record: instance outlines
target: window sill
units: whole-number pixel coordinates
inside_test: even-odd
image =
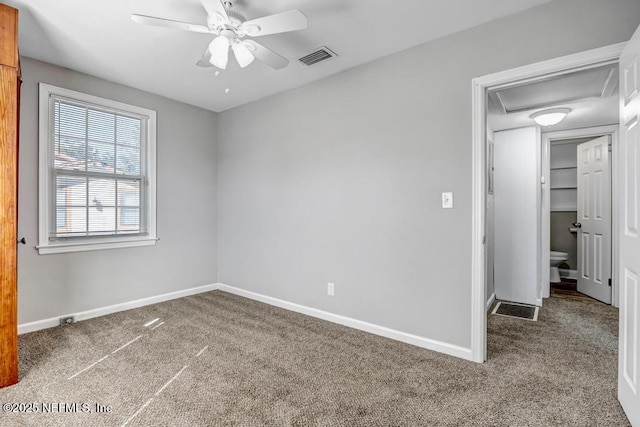
[[[115,249],[155,245],[158,239],[156,238],[145,237],[143,238],[137,238],[110,240],[89,241],[66,243],[57,243],[39,246],[36,247],[40,255],[91,251],[111,249]]]

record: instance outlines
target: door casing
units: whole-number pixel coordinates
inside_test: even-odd
[[[550,132],[542,134],[542,166],[541,170],[544,178],[543,190],[548,190],[550,185],[550,160],[549,156],[551,141],[557,141],[580,138],[598,137],[607,135],[611,137],[612,146],[611,159],[611,178],[615,176],[618,147],[618,137],[619,125],[609,125],[563,131]],[[549,251],[550,245],[550,208],[549,191],[543,191],[542,206],[542,249],[540,266],[542,297],[547,299],[550,295],[549,269],[550,261],[550,255]],[[614,232],[617,228],[617,219],[615,213],[618,198],[616,191],[616,180],[612,178],[612,204],[614,211],[611,218],[612,240],[611,264],[612,284],[612,306],[619,307],[618,283],[616,279],[618,263],[617,256],[618,234]]]

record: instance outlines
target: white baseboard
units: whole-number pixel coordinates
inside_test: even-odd
[[[496,296],[495,293],[492,293],[492,294],[487,301],[486,305],[486,309],[488,312],[495,301],[496,300]]]
[[[293,303],[223,284],[218,284],[218,289],[225,292],[240,296],[299,313],[363,331],[420,347],[468,360],[473,361],[472,356],[471,349],[395,330],[385,327],[354,319],[317,309]]]
[[[568,278],[576,280],[578,279],[578,274],[577,270],[563,269],[559,269],[560,276],[566,278]]]
[[[76,321],[81,321],[114,313],[141,307],[193,295],[218,290],[268,304],[274,306],[363,331],[420,347],[468,360],[472,360],[471,349],[403,332],[340,315],[270,297],[220,283],[216,283],[127,302],[75,313],[63,314],[59,316],[18,325],[18,334],[23,334],[53,327],[59,326],[61,317],[74,316]],[[495,294],[491,297],[495,299]]]
[[[218,289],[218,283],[178,291],[141,299],[75,313],[63,314],[54,318],[50,318],[18,325],[18,334],[23,334],[53,327],[60,326],[60,317],[74,316],[76,321],[80,321],[102,316],[113,313],[132,309],[188,296],[211,291]]]

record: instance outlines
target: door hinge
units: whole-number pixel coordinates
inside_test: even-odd
[[[610,278],[609,277],[608,282],[609,287],[612,287],[612,279]]]

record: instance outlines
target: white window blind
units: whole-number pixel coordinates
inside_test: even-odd
[[[155,111],[152,118],[138,107],[126,109],[127,105],[84,95],[74,92],[74,97],[69,96],[70,91],[41,84],[47,89],[46,169],[46,182],[40,184],[45,186],[47,206],[45,221],[46,241],[41,237],[39,246],[58,245],[81,245],[88,242],[97,243],[116,238],[155,237],[155,213],[151,202],[149,171],[154,168],[151,162],[156,158],[149,155],[149,150],[156,145],[150,141],[150,119],[155,120]],[[44,100],[41,87],[41,105]],[[43,142],[41,128],[41,152]],[[44,197],[41,187],[41,202]]]

